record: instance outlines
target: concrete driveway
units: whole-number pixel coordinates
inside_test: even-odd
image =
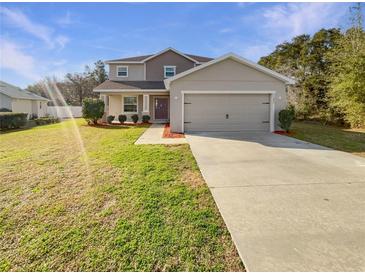
[[[287,137],[269,133],[238,132],[234,133],[203,133],[186,136],[197,162],[231,234],[246,268],[250,271],[365,271],[365,159],[346,153],[333,150]]]

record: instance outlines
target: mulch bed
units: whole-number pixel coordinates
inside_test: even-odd
[[[137,123],[129,122],[121,123],[117,122],[119,123],[114,123],[110,124],[106,123],[100,123],[97,125],[108,126],[138,126],[145,125],[149,125],[152,123]]]
[[[166,138],[185,138],[185,135],[182,133],[172,133],[170,129],[170,124],[165,124],[164,130],[163,132],[163,136],[161,137]]]
[[[293,136],[294,134],[295,133],[291,131],[289,132],[284,131],[280,130],[276,130],[278,131],[274,131],[273,133],[281,135],[289,136]]]

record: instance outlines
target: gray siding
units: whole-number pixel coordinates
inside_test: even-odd
[[[164,80],[164,66],[176,66],[176,74],[180,73],[189,69],[193,68],[195,63],[192,61],[172,51],[168,51],[146,62],[146,80],[155,81],[160,81]]]
[[[228,59],[181,78],[171,83],[170,90],[170,119],[172,131],[177,132],[182,132],[182,111],[183,104],[181,91],[267,91],[276,91],[274,102],[275,102],[275,124],[278,129],[278,113],[281,109],[285,108],[287,103],[286,98],[286,88],[283,82],[247,66],[230,59]]]
[[[10,110],[12,110],[12,98],[11,98],[8,96],[4,94],[0,93],[0,108],[6,108]]]
[[[119,81],[132,81],[145,80],[144,77],[144,64],[109,64],[109,78],[110,80]],[[117,75],[116,70],[117,66],[128,66],[128,77],[117,77]]]

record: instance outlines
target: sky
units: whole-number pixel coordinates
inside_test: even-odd
[[[98,60],[104,60],[156,53],[168,47],[172,47],[182,52],[212,57],[218,57],[229,52],[233,52],[253,61],[257,61],[274,50],[276,45],[289,40],[296,35],[305,34],[312,34],[322,28],[338,27],[345,28],[349,26],[348,10],[352,3],[330,3],[325,3],[0,3],[0,79],[23,88],[47,76],[55,76],[62,79],[66,73],[83,72],[85,65],[91,65]]]

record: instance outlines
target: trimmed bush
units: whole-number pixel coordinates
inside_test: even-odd
[[[289,132],[291,125],[294,119],[295,114],[293,109],[291,108],[287,108],[289,109],[284,109],[279,112],[279,117],[280,127],[286,131],[287,132]]]
[[[60,121],[59,118],[49,117],[44,117],[35,119],[34,120],[37,126],[38,125],[45,125],[49,124],[58,123]]]
[[[0,129],[3,130],[10,129],[14,129],[19,128],[26,125],[27,121],[27,114],[25,113],[2,112],[1,112],[0,113]]]
[[[82,107],[82,116],[88,123],[89,124],[94,123],[92,124],[97,124],[98,119],[102,118],[102,117],[104,113],[104,109],[105,105],[103,100],[98,99],[87,98],[83,100]]]
[[[111,115],[110,115],[108,116],[107,117],[107,122],[108,124],[112,124],[113,120],[114,122],[115,116]]]
[[[12,110],[5,108],[0,108],[0,112],[12,112]]]
[[[135,114],[131,116],[132,121],[135,123],[137,123],[139,119],[138,115],[136,114]]]
[[[142,118],[142,122],[144,123],[148,123],[150,121],[151,117],[148,115],[143,115]]]
[[[123,114],[120,114],[118,117],[119,122],[123,124],[127,119],[127,116]]]

